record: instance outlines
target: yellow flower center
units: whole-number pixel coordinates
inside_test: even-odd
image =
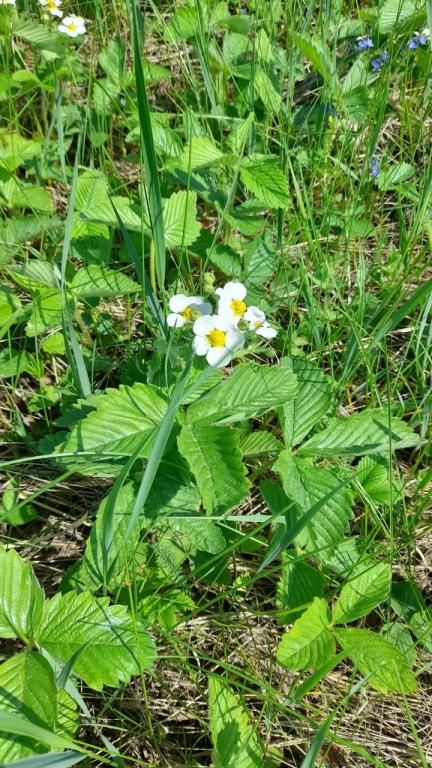
[[[263,326],[262,322],[256,321],[254,324],[255,329],[258,329]]]
[[[186,307],[186,309],[182,312],[180,313],[183,318],[188,321],[192,320],[192,319],[194,315],[194,309],[193,311],[192,307]]]
[[[218,329],[214,329],[208,333],[207,336],[208,341],[211,347],[224,347],[226,342],[226,337],[227,335],[225,331]]]
[[[237,317],[241,317],[243,316],[245,312],[247,307],[245,302],[241,300],[237,300],[233,299],[231,302],[231,308],[233,312],[233,314]]]
[[[72,32],[76,31],[77,27],[77,25],[73,23],[71,23],[68,25],[68,29]]]

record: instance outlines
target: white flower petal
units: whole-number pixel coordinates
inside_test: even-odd
[[[203,302],[199,303],[198,303],[191,305],[192,309],[193,309],[198,312],[202,315],[210,315],[212,311],[212,307],[210,303],[201,301]]]
[[[185,318],[184,318],[180,315],[177,313],[171,313],[167,316],[166,321],[167,319],[167,325],[170,327],[174,327],[179,328],[184,326],[186,322]]]
[[[226,346],[229,350],[233,351],[240,348],[244,345],[244,336],[235,326],[231,326],[227,331]]]
[[[203,301],[202,297],[189,297],[184,294],[178,294],[171,297],[169,301],[169,307],[173,312],[180,313],[193,304],[199,304]]]
[[[256,334],[262,336],[263,338],[270,339],[277,337],[277,333],[276,329],[272,328],[268,323],[265,323],[255,330]]]
[[[225,347],[213,347],[208,350],[206,357],[207,361],[211,367],[221,367],[225,365],[230,361],[231,357],[230,351]]]
[[[192,342],[192,346],[194,353],[200,356],[206,355],[210,348],[211,348],[209,343],[206,337],[196,336]]]
[[[224,286],[223,291],[223,295],[221,292],[219,295],[228,297],[232,299],[241,300],[245,298],[247,291],[245,286],[239,282],[230,281]]]
[[[218,326],[215,324],[216,316],[205,315],[201,315],[194,323],[193,327],[193,331],[196,335],[201,336],[207,335],[209,332]]]
[[[265,322],[266,318],[264,312],[258,308],[254,306],[250,306],[246,311],[244,316],[244,320],[248,322],[253,323],[257,322],[261,323]]]

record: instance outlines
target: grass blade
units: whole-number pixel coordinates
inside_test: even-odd
[[[82,754],[69,750],[68,751],[45,754],[27,758],[7,764],[4,768],[68,768],[84,760],[86,756]]]
[[[142,151],[143,155],[147,189],[149,214],[153,241],[155,269],[159,286],[162,289],[165,280],[166,258],[162,202],[160,190],[158,173],[151,122],[150,111],[147,97],[142,60],[142,52],[139,17],[140,12],[137,0],[132,0],[133,45],[135,65],[135,74],[137,93],[137,102],[140,126]],[[153,259],[153,252],[150,257]]]

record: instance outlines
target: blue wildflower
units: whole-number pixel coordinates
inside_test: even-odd
[[[411,50],[413,50],[417,48],[419,44],[419,40],[417,35],[410,40],[408,44],[408,48]]]
[[[370,159],[370,174],[373,179],[375,179],[379,176],[380,170],[380,165],[378,160],[373,156]]]
[[[364,37],[361,37],[357,39],[357,47],[359,51],[364,51],[368,49],[375,47],[371,38],[367,36]]]
[[[424,46],[427,44],[430,33],[428,28],[426,28],[421,32],[415,32],[413,38],[409,41],[408,46],[409,49],[412,50],[416,49],[419,45]]]
[[[389,60],[389,55],[388,53],[384,51],[381,55],[371,60],[371,63],[372,69],[376,71],[380,69],[383,65],[385,63]]]
[[[240,8],[240,12],[242,15],[246,15],[248,12],[248,11],[247,7],[243,6]]]

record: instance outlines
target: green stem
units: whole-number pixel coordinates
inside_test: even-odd
[[[155,255],[155,246],[153,238],[150,245],[150,278],[151,286],[154,292],[156,292],[156,278]]]

